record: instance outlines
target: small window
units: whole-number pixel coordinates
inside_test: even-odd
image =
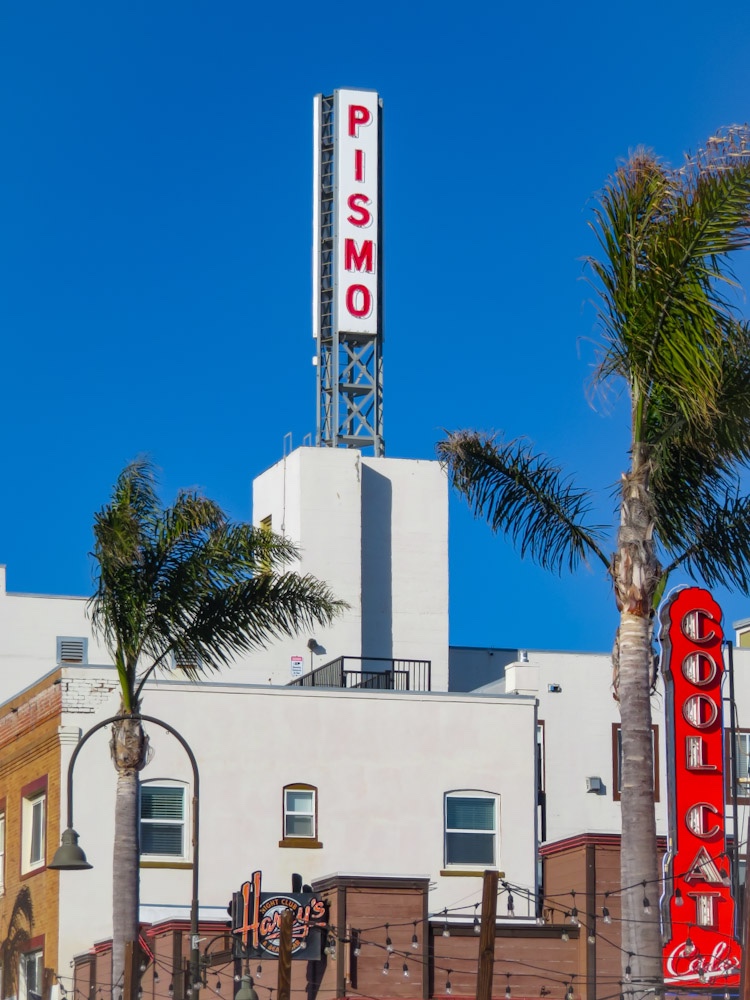
[[[746,803],[750,802],[750,730],[735,730],[735,749],[736,753],[735,762],[737,782],[736,801]],[[731,733],[726,730],[725,737],[725,777],[727,800],[731,801],[733,797],[731,785],[731,778],[732,774],[730,757],[731,745]]]
[[[612,727],[613,733],[613,801],[619,801],[621,797],[621,773],[622,741],[621,726],[615,722]],[[654,790],[654,799],[657,803],[660,799],[659,770],[659,732],[658,725],[654,724],[652,728],[652,745],[654,774],[653,778]]]
[[[19,964],[19,1000],[41,1000],[43,988],[43,954],[40,950],[27,952],[21,956]]]
[[[75,637],[57,636],[57,663],[87,663],[87,648],[88,640],[84,637]]]
[[[140,789],[140,845],[141,855],[166,858],[183,858],[185,854],[185,786],[144,783]]]
[[[22,802],[21,815],[22,827],[21,848],[22,852],[21,861],[21,874],[27,874],[44,867],[46,862],[46,779],[41,779],[22,791]]]
[[[0,810],[0,896],[4,895],[5,887],[5,830],[6,826],[5,821],[5,812]],[[0,996],[2,995],[0,990]]]
[[[323,847],[318,840],[317,817],[317,789],[312,785],[297,783],[286,786],[283,791],[283,838],[279,845],[280,846]]]
[[[445,797],[445,862],[447,866],[495,866],[497,862],[497,818],[498,796],[477,792],[448,793]]]

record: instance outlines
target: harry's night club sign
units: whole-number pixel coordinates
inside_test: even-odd
[[[321,958],[321,930],[326,927],[327,919],[326,903],[314,893],[270,893],[261,891],[261,871],[255,871],[250,881],[244,882],[239,892],[233,893],[231,909],[235,957],[244,958],[276,957],[279,952],[281,918],[285,910],[290,909],[294,914],[292,933],[292,958],[312,961]]]
[[[661,614],[662,669],[666,688],[666,735],[669,799],[669,848],[664,863],[665,891],[662,901],[665,983],[697,987],[729,988],[738,985],[742,951],[735,937],[735,903],[728,883],[729,861],[726,851],[724,750],[721,681],[723,672],[721,610],[707,591],[694,587],[679,590],[669,600]]]

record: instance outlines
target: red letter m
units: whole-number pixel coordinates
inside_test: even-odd
[[[374,271],[373,257],[373,250],[374,244],[372,240],[365,240],[360,250],[355,240],[350,238],[345,238],[345,270],[352,270],[365,271],[371,273]]]

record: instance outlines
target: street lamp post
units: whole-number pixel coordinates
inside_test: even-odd
[[[83,870],[92,868],[78,844],[79,837],[73,826],[73,773],[76,760],[83,746],[94,733],[108,725],[125,719],[149,723],[159,726],[176,738],[185,750],[192,766],[193,776],[192,839],[193,850],[191,910],[190,915],[190,959],[191,997],[195,1000],[200,986],[200,964],[198,922],[199,852],[199,773],[196,759],[188,743],[178,731],[158,718],[141,714],[127,715],[118,714],[102,721],[94,726],[85,733],[73,752],[68,766],[67,781],[67,827],[62,833],[61,844],[48,868],[58,870]]]

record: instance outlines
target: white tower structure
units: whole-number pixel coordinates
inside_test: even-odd
[[[350,448],[300,448],[294,451],[253,481],[253,521],[292,539],[301,549],[297,570],[325,579],[337,597],[348,602],[349,610],[328,629],[318,629],[314,635],[279,641],[266,651],[254,655],[255,671],[274,683],[287,683],[293,676],[343,658],[341,679],[325,686],[393,687],[404,690],[448,690],[448,482],[438,462],[368,457]]]

